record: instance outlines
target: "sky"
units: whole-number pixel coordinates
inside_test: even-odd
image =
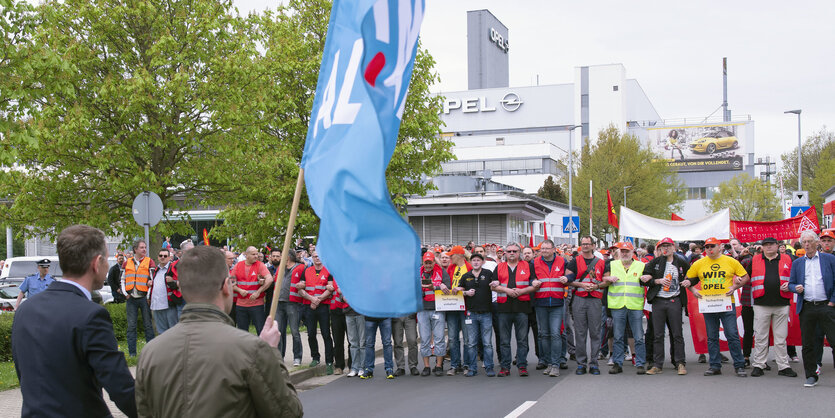
[[[623,63],[628,77],[638,81],[663,119],[707,117],[722,104],[722,57],[728,57],[728,102],[734,117],[750,116],[755,122],[755,156],[779,158],[780,154],[797,149],[797,117],[783,111],[802,108],[801,122],[803,139],[825,127],[835,130],[835,4],[832,0],[758,1],[741,0],[655,1],[589,0],[585,1],[541,0],[426,0],[426,10],[421,32],[421,43],[434,56],[441,81],[432,91],[467,90],[466,33],[466,14],[468,10],[489,9],[509,30],[510,87],[535,85],[538,74],[540,84],[573,83],[575,66]],[[277,2],[261,0],[232,0],[241,13],[274,8]],[[721,109],[712,115],[721,117]]]

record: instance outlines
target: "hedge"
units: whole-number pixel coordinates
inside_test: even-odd
[[[13,361],[11,342],[12,325],[14,318],[14,313],[4,313],[0,315],[0,361],[6,362]],[[108,304],[104,305],[109,312],[113,325],[114,331],[117,341],[123,342],[126,341],[126,332],[127,328],[126,309],[125,304]],[[144,339],[144,328],[141,313],[138,313],[137,334],[137,339]]]

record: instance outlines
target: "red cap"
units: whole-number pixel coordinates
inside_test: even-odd
[[[665,237],[656,244],[656,248],[664,244],[670,244],[674,246],[676,246],[675,245],[674,241],[670,238],[669,237]]]
[[[827,237],[834,239],[835,239],[835,232],[832,231],[832,230],[828,230],[821,233],[820,238]]]
[[[634,250],[634,245],[628,242],[619,242],[615,244],[617,248],[623,250]]]
[[[456,254],[464,255],[465,253],[464,249],[461,245],[456,245],[448,252],[445,254],[449,256]]]
[[[435,257],[433,253],[434,252],[428,251],[423,255],[422,260],[423,261],[427,261],[427,260],[435,262]]]
[[[711,237],[706,240],[705,241],[705,245],[709,245],[713,244],[716,245],[720,245],[721,243],[721,241],[714,237]]]

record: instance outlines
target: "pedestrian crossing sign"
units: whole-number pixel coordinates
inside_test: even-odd
[[[579,232],[579,216],[567,217],[569,216],[564,216],[562,225],[563,227],[563,233],[570,233]]]

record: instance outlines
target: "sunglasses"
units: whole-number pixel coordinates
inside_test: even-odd
[[[717,246],[716,244],[707,244],[703,247],[706,249],[710,249],[713,248]]]
[[[516,250],[507,250],[504,252],[509,253],[517,253],[520,251]]]
[[[165,258],[170,256],[166,254],[165,254],[159,254],[158,257],[161,258]]]

